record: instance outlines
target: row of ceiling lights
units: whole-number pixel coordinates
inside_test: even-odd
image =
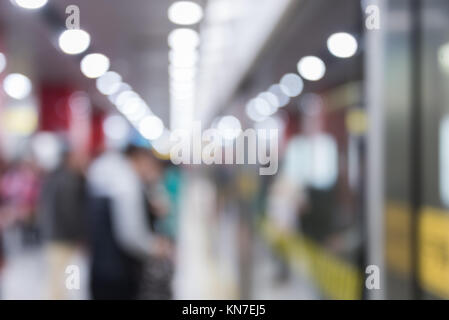
[[[8,96],[15,99],[20,100],[25,98],[31,93],[32,89],[32,84],[29,78],[22,74],[18,73],[11,73],[6,76],[3,81],[3,89]],[[5,54],[0,52],[0,74],[6,69],[7,65],[7,60]]]
[[[90,53],[83,57],[80,64],[81,71],[87,78],[96,79],[96,86],[99,92],[106,96],[140,133],[144,137],[155,142],[159,137],[167,137],[167,131],[161,119],[155,115],[139,95],[127,84],[122,82],[122,78],[117,72],[109,71],[110,61],[108,57],[100,53]],[[198,59],[198,53],[196,49],[199,44],[199,34],[192,29],[180,28],[172,31],[167,39],[171,50],[169,54],[170,66],[169,72],[171,80],[170,91],[173,105],[177,108],[175,114],[189,121],[194,119],[185,116],[185,109],[193,113],[193,99],[195,88],[193,80],[195,76],[195,66]],[[178,1],[171,5],[168,11],[168,18],[174,23],[180,25],[190,25],[198,23],[202,19],[203,13],[202,8],[196,3],[189,1]],[[58,45],[63,52],[70,55],[76,55],[81,54],[89,48],[91,43],[91,37],[87,31],[79,29],[70,29],[62,32],[58,39]],[[3,85],[6,93],[13,98],[22,99],[29,95],[32,89],[32,83],[25,75],[14,73],[6,77]],[[48,0],[11,0],[13,4],[23,8],[33,10],[38,9],[47,4]],[[6,57],[0,53],[0,68],[4,69],[6,65]],[[118,124],[117,117],[112,117],[114,123]]]
[[[171,129],[190,129],[194,119],[195,108],[197,67],[199,58],[198,48],[200,43],[200,38],[198,33],[194,29],[185,27],[199,23],[203,17],[203,10],[201,6],[195,2],[189,1],[177,1],[170,6],[168,10],[168,18],[173,23],[184,27],[175,29],[171,31],[168,37],[168,43],[170,48],[169,55],[169,83],[170,105],[170,123]]]
[[[26,76],[20,73],[11,73],[6,76],[3,81],[2,86],[5,93],[10,97],[17,100],[22,100],[29,96],[32,90],[32,83],[30,79]],[[45,5],[48,0],[11,0],[11,4],[27,9],[37,9]],[[0,52],[0,74],[6,69],[7,65],[7,60],[6,55]]]
[[[248,117],[255,122],[262,121],[276,112],[281,107],[287,105],[290,99],[299,96],[303,91],[304,86],[303,79],[314,82],[322,79],[326,72],[326,65],[319,57],[313,56],[307,56],[300,59],[297,65],[297,70],[299,74],[291,73],[284,75],[278,84],[271,86],[269,90],[258,95],[259,96],[249,102],[246,109]],[[355,55],[358,49],[358,43],[354,36],[348,33],[340,32],[332,35],[328,38],[327,45],[329,51],[335,56],[339,58],[349,58]]]
[[[320,58],[313,56],[308,56],[303,58],[298,62],[297,67],[299,75],[291,73],[283,76],[279,84],[274,86],[265,95],[266,104],[270,105],[270,110],[271,114],[264,112],[264,104],[260,102],[257,104],[253,103],[248,105],[247,110],[248,116],[255,121],[259,121],[264,119],[277,111],[278,108],[287,105],[289,99],[299,96],[302,93],[304,86],[302,78],[309,81],[319,81],[324,77],[326,70],[326,65]],[[335,56],[339,58],[347,58],[351,57],[357,52],[358,46],[356,39],[351,35],[347,33],[336,33],[329,37],[327,43],[329,51]],[[271,100],[266,98],[271,96]]]
[[[285,106],[289,103],[290,99],[298,96],[303,92],[304,86],[303,79],[310,81],[318,81],[322,79],[326,72],[326,65],[321,59],[315,56],[307,56],[300,59],[297,65],[297,70],[299,74],[293,73],[289,73],[283,76],[278,84],[274,84],[266,91],[261,93],[255,98],[249,101],[246,107],[246,114],[252,120],[257,123],[266,122],[270,125],[274,123],[280,123],[272,120],[271,116],[275,114],[279,108]],[[349,58],[355,55],[358,49],[358,43],[354,36],[348,33],[339,32],[332,35],[328,38],[327,45],[329,51],[335,56],[339,58]]]
[[[144,100],[127,84],[122,82],[122,78],[117,72],[109,71],[110,65],[110,59],[103,54],[99,53],[92,53],[87,55],[81,60],[80,67],[82,72],[87,78],[96,79],[96,85],[99,92],[105,95],[139,132],[142,136],[150,140],[158,139],[163,133],[165,129],[164,125],[161,119],[154,114]],[[59,45],[62,51],[72,55],[79,54],[87,50],[90,45],[90,36],[86,31],[78,29],[70,29],[64,31],[59,38]]]
[[[126,84],[121,81],[121,76],[115,72],[109,71],[110,61],[105,55],[98,53],[93,53],[85,56],[81,62],[81,71],[87,78],[97,78],[97,87],[100,92],[106,95],[139,131],[143,136],[151,140],[159,138],[165,130],[161,119],[154,115],[144,101]],[[174,29],[169,35],[168,42],[170,47],[169,60],[171,111],[172,115],[189,122],[193,121],[193,112],[195,89],[196,64],[198,57],[199,35],[195,30],[186,28]],[[290,73],[283,76],[278,84],[274,84],[266,91],[261,93],[247,104],[246,113],[251,120],[259,122],[269,119],[279,108],[288,104],[291,98],[299,96],[303,90],[304,84],[302,78],[311,81],[318,81],[324,77],[326,70],[326,66],[320,58],[313,56],[308,56],[301,59],[297,65],[298,74]],[[180,25],[192,25],[198,23],[203,17],[203,10],[197,3],[190,1],[178,1],[171,5],[168,11],[168,17],[171,22]],[[77,29],[63,31],[59,38],[59,45],[62,51],[71,55],[79,54],[87,50],[90,45],[90,36],[86,31]],[[329,37],[327,44],[329,51],[335,56],[341,58],[349,58],[357,52],[358,46],[356,39],[348,33],[336,33]],[[20,74],[11,74],[5,78],[4,89],[12,98],[21,99],[28,95],[31,90],[31,83],[28,78]],[[226,116],[221,118],[216,122],[216,126],[223,134],[225,138],[232,139],[236,137],[241,130],[240,120],[232,116]],[[29,9],[36,9],[46,4],[48,0],[11,0],[21,7]]]
[[[96,79],[97,88],[102,94],[107,95],[109,99],[126,118],[137,128],[141,135],[150,140],[154,140],[162,136],[165,129],[162,120],[154,114],[142,98],[127,84],[122,81],[122,77],[116,72],[110,71],[110,61],[108,57],[100,53],[90,53],[83,57],[80,64],[81,71],[87,78]],[[63,52],[70,55],[77,55],[86,51],[90,46],[91,42],[91,38],[88,32],[80,29],[69,29],[62,32],[58,39],[58,45]],[[5,77],[3,84],[3,88],[8,95],[15,99],[23,99],[31,93],[32,87],[31,81],[25,75],[14,73]],[[11,0],[13,4],[23,8],[32,10],[40,8],[47,4],[48,0]],[[0,69],[4,69],[6,65],[6,60],[4,55],[0,53]]]
[[[322,79],[326,72],[326,65],[319,57],[313,56],[307,56],[300,59],[297,65],[297,70],[299,74],[292,73],[285,74],[278,83],[270,86],[268,90],[260,93],[248,102],[245,110],[248,118],[255,122],[255,126],[264,129],[278,128],[283,125],[280,120],[272,116],[281,108],[289,104],[291,98],[298,97],[303,91],[304,87],[304,83],[303,79],[314,82]],[[358,43],[354,36],[348,33],[340,32],[330,36],[327,41],[327,48],[335,57],[342,58],[349,58],[355,55],[358,49]],[[236,117],[228,115],[216,120],[213,126],[219,129],[227,139],[234,139],[240,134],[242,126],[240,122]]]

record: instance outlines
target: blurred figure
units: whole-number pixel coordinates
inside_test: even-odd
[[[55,170],[48,175],[43,185],[41,197],[41,222],[43,234],[43,238],[46,243],[46,250],[49,264],[50,282],[50,299],[68,299],[67,290],[64,286],[65,271],[67,267],[80,251],[82,245],[85,239],[85,217],[86,203],[85,180],[83,175],[84,161],[74,152],[69,151],[64,154],[62,158],[61,163]]]
[[[181,171],[177,166],[170,163],[164,168],[163,175],[161,179],[161,183],[163,186],[163,191],[166,195],[165,199],[168,204],[167,212],[164,216],[160,218],[156,230],[172,241],[173,245],[176,242],[178,234],[179,213],[181,186],[183,181]]]
[[[167,300],[173,298],[172,287],[172,282],[174,274],[173,257],[174,247],[176,234],[177,208],[178,203],[177,199],[179,183],[176,171],[164,169],[160,160],[148,154],[147,167],[145,178],[147,200],[149,205],[147,213],[151,223],[151,227],[157,236],[161,244],[164,248],[166,255],[162,256],[153,255],[145,261],[139,296],[141,299],[160,300]]]
[[[277,229],[286,237],[296,234],[298,232],[299,216],[306,202],[306,195],[304,189],[299,180],[295,181],[292,176],[289,176],[285,171],[276,177],[268,192],[267,213],[269,223],[273,225]],[[290,279],[291,271],[289,266],[282,256],[277,256],[278,269],[277,270],[276,279],[280,282],[285,282]],[[282,251],[282,240],[276,244],[278,247],[278,251]]]
[[[159,171],[154,168],[148,149],[131,146],[126,149],[124,154],[113,152],[108,152],[99,157],[92,165],[88,172],[88,178],[90,197],[89,213],[91,261],[90,285],[93,299],[137,299],[141,290],[141,284],[145,264],[151,257],[166,257],[169,253],[169,248],[166,242],[154,234],[154,212],[147,201],[145,183],[157,180]]]
[[[304,156],[301,146],[301,137],[297,136],[291,139],[288,144],[285,159],[281,171],[275,178],[268,190],[267,213],[269,223],[273,225],[277,229],[287,238],[302,231],[300,223],[300,217],[308,203],[308,197],[305,182],[304,174],[302,171],[305,166],[301,161]],[[278,281],[284,282],[289,280],[291,273],[290,268],[283,257],[277,255],[278,268],[276,277]],[[278,251],[282,251],[282,239],[279,239],[278,247]]]
[[[33,218],[36,209],[39,190],[39,180],[36,168],[31,161],[23,160],[17,160],[11,164],[0,178],[0,214],[4,227],[17,223],[21,224]]]

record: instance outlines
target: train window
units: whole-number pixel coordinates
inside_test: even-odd
[[[449,208],[449,116],[447,116],[442,119],[440,126],[439,149],[439,168],[440,176],[439,176],[440,194],[442,203]]]
[[[336,182],[338,174],[338,153],[336,140],[329,134],[322,133],[311,136],[297,136],[291,140],[287,148],[287,153],[285,162],[284,173],[291,177],[296,177],[297,182],[318,189],[326,190],[331,188]]]
[[[312,186],[318,189],[328,189],[334,185],[337,179],[338,171],[338,158],[337,145],[335,139],[331,135],[325,134],[320,134],[315,136],[311,139],[312,149],[312,157],[313,169],[311,175],[311,181]]]

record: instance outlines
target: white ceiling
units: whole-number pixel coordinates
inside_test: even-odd
[[[65,21],[65,9],[68,5],[75,4],[79,6],[81,15],[81,27],[90,33],[92,42],[90,50],[105,53],[111,60],[111,69],[120,73],[123,77],[144,99],[153,111],[167,123],[169,118],[168,67],[168,54],[167,35],[175,26],[167,19],[167,9],[173,1],[165,0],[50,0],[47,6],[55,10],[61,21]],[[74,84],[89,92],[95,105],[102,107],[110,107],[109,102],[96,91],[94,81],[83,78],[79,68],[79,58],[63,54],[55,45],[59,31],[40,10],[26,10],[13,6],[9,1],[3,0],[0,4],[0,31],[5,39],[6,51],[9,56],[9,69],[28,73],[35,80],[64,84]],[[225,56],[234,53],[230,62],[235,64],[227,67],[220,65],[211,69],[203,70],[216,79],[215,86],[205,86],[200,91],[202,96],[198,111],[209,117],[228,99],[263,45],[286,6],[291,0],[274,1],[270,0],[254,0],[239,0],[239,8],[233,7],[234,12],[247,14],[236,14],[237,19],[220,20],[216,10],[210,14],[206,1],[200,1],[206,12],[204,26],[220,23],[240,27],[234,30],[236,37],[226,45],[221,54]],[[237,1],[225,0],[235,5]],[[235,11],[245,7],[247,11]],[[204,27],[196,26],[198,31]]]

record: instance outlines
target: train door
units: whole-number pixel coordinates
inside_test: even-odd
[[[401,0],[388,2],[388,29],[385,40],[386,61],[384,74],[385,88],[385,212],[384,220],[385,226],[386,298],[400,299],[439,298],[449,298],[449,107],[447,103],[449,95],[449,2],[445,0]]]

